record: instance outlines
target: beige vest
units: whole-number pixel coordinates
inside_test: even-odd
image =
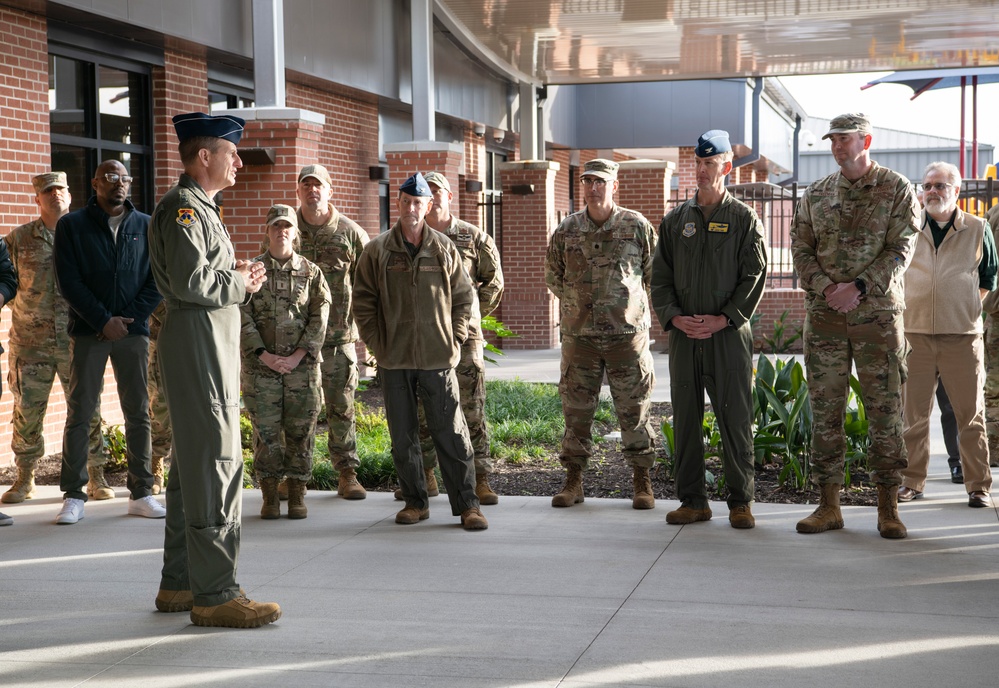
[[[904,328],[907,333],[932,334],[982,334],[982,305],[980,296],[978,267],[983,256],[985,221],[958,209],[952,229],[947,234],[938,249],[934,249],[933,236],[924,210],[913,259],[904,275],[905,301]]]

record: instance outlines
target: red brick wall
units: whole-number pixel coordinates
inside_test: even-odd
[[[5,38],[0,44],[0,127],[3,131],[0,141],[0,158],[4,161],[0,169],[0,234],[5,235],[18,226],[39,217],[30,181],[33,176],[51,169],[51,151],[49,135],[47,25],[43,17],[0,7],[0,27]],[[48,453],[60,452],[67,404],[57,382],[50,397],[43,433]],[[0,466],[13,464],[13,455],[10,449],[13,400],[6,388],[0,400]],[[110,367],[105,382],[106,391],[102,404],[105,420],[115,425],[122,422]],[[0,313],[0,343],[7,344],[11,313],[5,308]],[[0,368],[5,388],[9,361],[5,353],[0,358]]]
[[[329,90],[290,81],[287,85],[286,103],[288,107],[300,108],[324,115],[326,119],[318,145],[317,159],[307,160],[303,164],[319,163],[327,167],[334,181],[333,202],[339,211],[359,224],[374,237],[379,231],[379,182],[369,180],[369,167],[378,166],[378,105],[375,97],[346,90],[338,90],[331,84]],[[291,199],[290,204],[298,207],[295,195],[296,175],[288,189]]]
[[[456,150],[448,144],[427,144],[440,147],[438,149],[386,151],[386,160],[389,166],[390,226],[397,220],[398,214],[396,201],[399,189],[408,177],[417,172],[437,171],[443,173],[451,185],[454,198],[452,202],[459,208],[462,191],[456,182],[459,178],[462,167],[463,152]]]
[[[455,193],[455,198],[452,204],[452,213],[464,220],[479,226],[481,221],[479,204],[483,196],[481,192],[465,192],[465,181],[478,181],[484,184],[485,178],[485,143],[483,139],[475,135],[471,129],[466,127],[464,134],[464,165],[459,175],[457,185],[449,178]]]
[[[263,227],[267,212],[274,203],[285,203],[297,207],[296,186],[298,173],[302,166],[316,159],[322,132],[321,124],[297,120],[248,120],[240,145],[244,148],[258,147],[274,149],[276,160],[275,165],[245,165],[237,176],[236,184],[223,192],[225,219],[238,258],[249,258],[260,254],[265,234]]]
[[[174,115],[190,112],[208,112],[207,66],[204,59],[173,51],[165,50],[163,67],[155,67],[152,72],[154,165],[155,173],[155,196],[157,200],[177,183],[178,178],[183,169],[178,151],[178,142],[172,120]],[[152,208],[146,208],[146,212],[152,212]]]
[[[556,300],[546,287],[544,265],[549,238],[555,226],[554,192],[556,172],[555,165],[549,163],[525,162],[521,163],[506,163],[501,170],[503,197],[504,273],[507,284],[502,306],[502,320],[519,338],[505,338],[502,343],[505,349],[551,349],[558,345]],[[535,193],[527,195],[514,195],[511,190],[514,185],[534,184]]]

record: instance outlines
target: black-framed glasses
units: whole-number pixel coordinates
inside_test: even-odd
[[[936,183],[923,183],[921,188],[925,191],[935,190],[939,192],[942,192],[949,188],[955,186],[950,183],[942,183],[938,182]]]
[[[102,177],[109,183],[113,184],[117,184],[119,181],[123,184],[127,185],[133,183],[133,177],[125,175],[121,175],[114,173],[107,173]]]

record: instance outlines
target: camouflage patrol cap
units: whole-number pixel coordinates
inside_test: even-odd
[[[31,180],[36,193],[42,193],[53,187],[62,188],[68,188],[67,174],[63,172],[50,172],[37,175]]]
[[[332,182],[331,177],[327,169],[323,165],[313,164],[302,168],[298,177],[298,184],[308,177],[312,177],[324,183],[328,186],[332,187]]]
[[[610,160],[600,158],[587,161],[584,165],[584,170],[579,177],[592,176],[597,177],[608,181],[617,179],[619,164]]]
[[[442,189],[450,193],[451,189],[450,185],[446,177],[441,173],[435,171],[424,175],[426,182],[437,186]]]
[[[872,130],[869,120],[866,115],[859,113],[848,113],[835,117],[830,121],[829,130],[822,138],[824,140],[835,134],[856,133],[871,134]]]
[[[266,224],[269,227],[278,221],[284,221],[297,228],[297,214],[295,209],[290,206],[283,204],[275,204],[270,209],[267,215]]]

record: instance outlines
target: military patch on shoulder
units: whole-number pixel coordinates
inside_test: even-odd
[[[692,236],[696,233],[696,227],[695,223],[691,222],[685,224],[682,233],[683,236],[688,238]]]
[[[471,233],[463,233],[459,232],[456,236],[456,240],[463,243],[469,243],[472,241],[472,237]]]
[[[180,208],[178,211],[178,215],[176,221],[178,225],[185,227],[190,227],[197,223],[197,219],[192,208]]]
[[[728,233],[729,229],[729,224],[727,223],[710,222],[707,231],[714,233]]]

